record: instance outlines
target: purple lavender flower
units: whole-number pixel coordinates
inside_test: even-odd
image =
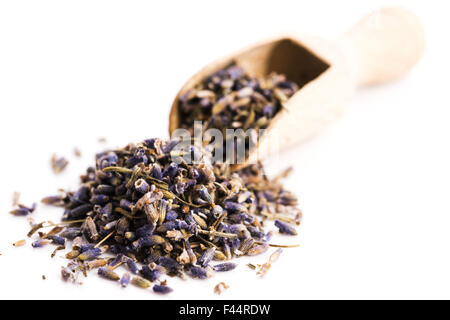
[[[78,259],[84,261],[91,260],[101,255],[102,251],[100,248],[92,248],[94,249],[89,249],[85,251],[78,256]]]
[[[157,179],[162,180],[163,178],[163,176],[161,168],[158,164],[154,164],[151,173],[152,177],[156,178]]]
[[[168,257],[161,256],[159,259],[159,265],[167,269],[169,272],[174,273],[178,272],[178,270],[180,270],[182,266],[172,258]]]
[[[113,195],[115,192],[115,187],[109,185],[103,184],[102,185],[98,185],[94,190],[94,193],[99,194],[109,195]]]
[[[170,141],[162,148],[162,150],[165,154],[166,152],[166,154],[171,152],[179,142],[178,138]]]
[[[80,204],[83,204],[88,203],[91,196],[90,194],[90,190],[88,187],[84,186],[82,186],[74,193],[71,199],[71,200]]]
[[[123,264],[124,257],[126,257],[122,254],[118,254],[109,264],[109,265],[110,268],[114,268],[118,267],[122,262]]]
[[[178,225],[175,221],[170,221],[162,224],[157,228],[157,232],[165,234],[163,233],[166,233],[168,231],[176,229]]]
[[[127,161],[127,165],[130,167],[133,167],[138,164],[141,163],[147,164],[148,162],[148,158],[144,149],[137,149],[135,152],[134,156],[130,157]]]
[[[208,190],[205,186],[200,186],[197,190],[201,199],[202,199],[208,203],[212,203],[214,202]]]
[[[112,152],[107,152],[109,153],[105,153],[97,155],[97,162],[98,166],[101,170],[107,167],[116,166],[118,161],[118,158],[116,154]]]
[[[81,245],[79,251],[82,253],[87,251],[93,249],[95,245],[90,243],[85,243]]]
[[[86,214],[92,210],[93,209],[93,205],[91,204],[84,204],[72,209],[67,212],[67,220],[74,220],[84,218]]]
[[[138,270],[138,267],[136,263],[130,258],[128,258],[126,262],[127,266],[131,273],[136,274],[137,274]]]
[[[95,204],[104,205],[108,203],[110,199],[110,197],[106,195],[100,194],[99,195],[95,195],[90,199],[91,203]]]
[[[247,208],[243,205],[235,202],[227,201],[225,203],[225,210],[237,213],[242,212],[247,212]]]
[[[217,272],[224,272],[234,270],[237,266],[237,264],[233,263],[223,263],[214,266],[214,270]]]
[[[53,236],[49,236],[48,239],[52,240],[52,242],[58,245],[64,246],[65,244],[65,239],[62,237],[55,235],[51,235]]]
[[[135,189],[139,192],[143,194],[148,192],[150,189],[150,187],[148,183],[143,179],[138,179],[135,183]]]
[[[33,212],[36,208],[36,203],[33,203],[33,204],[30,208],[25,206],[21,204],[18,205],[18,208],[11,211],[9,212],[12,214],[16,216],[26,216]]]
[[[143,266],[141,270],[140,271],[141,276],[148,280],[152,282],[156,281],[160,276],[161,275],[161,271],[155,268],[156,269],[151,269],[147,266]]]
[[[81,230],[80,228],[70,227],[65,229],[60,233],[60,236],[70,240],[72,240],[74,239],[81,234]]]
[[[263,168],[258,164],[248,166],[233,173],[227,164],[210,165],[206,151],[192,147],[188,150],[198,162],[190,163],[173,161],[171,151],[176,147],[177,141],[164,142],[158,139],[151,139],[137,144],[130,144],[124,148],[98,154],[95,167],[90,167],[81,178],[81,187],[75,192],[62,192],[53,203],[65,208],[63,219],[69,221],[72,227],[61,230],[59,225],[47,238],[60,245],[66,244],[66,239],[73,239],[72,250],[66,256],[81,270],[83,266],[100,267],[98,272],[101,277],[120,282],[123,287],[131,283],[144,288],[152,286],[155,293],[166,293],[173,290],[158,280],[164,275],[184,277],[186,273],[194,278],[205,279],[215,271],[222,272],[233,270],[237,264],[225,261],[237,256],[258,254],[267,250],[270,234],[265,234],[263,222],[266,216],[276,212],[280,217],[297,214],[295,197],[283,190],[280,183],[272,183],[263,176]],[[202,107],[204,112],[217,113],[212,118],[221,125],[237,125],[245,119],[234,114],[241,104],[254,103],[253,107],[245,111],[246,115],[261,123],[256,125],[261,128],[268,126],[268,120],[264,117],[262,108],[273,103],[276,113],[281,106],[271,100],[267,100],[258,81],[242,74],[244,78],[237,81],[232,80],[228,70],[222,70],[218,79],[209,79],[208,88],[186,93],[184,102],[187,112]],[[218,96],[216,90],[237,92],[232,97],[222,98]],[[113,270],[123,263],[128,271],[120,277]],[[284,80],[283,76],[274,76],[272,87]],[[277,95],[284,95],[289,88],[282,84]],[[281,232],[290,229],[276,221]],[[224,262],[212,267],[213,258]],[[98,257],[104,253],[112,255],[111,259]],[[241,70],[231,68],[231,74],[239,74]],[[45,224],[38,224],[32,230],[38,231]],[[36,241],[35,247],[42,246],[46,242]],[[206,118],[204,124],[216,125]]]
[[[133,204],[132,202],[126,199],[121,199],[119,203],[120,207],[123,209],[127,210],[131,210],[131,208]]]
[[[131,278],[129,273],[124,273],[121,278],[120,281],[120,285],[123,287],[127,287],[129,285]]]
[[[205,267],[209,264],[214,257],[214,254],[216,249],[213,247],[211,248],[210,248],[205,251],[204,252],[197,261],[197,264],[204,268]]]
[[[273,104],[266,104],[268,105],[264,106],[263,111],[264,116],[266,116],[268,118],[272,118],[275,112],[275,108]]]
[[[103,268],[103,267],[98,269],[98,275],[104,278],[115,281],[118,281],[120,278],[115,272],[107,268]]]
[[[171,163],[163,172],[163,176],[173,178],[177,172],[178,170],[178,165],[175,163]]]
[[[279,230],[280,233],[291,235],[297,235],[297,232],[295,228],[287,223],[279,220],[275,220],[275,225]]]
[[[16,209],[15,209],[9,212],[12,214],[16,216],[26,216],[30,214],[30,210],[28,208],[20,207]]]
[[[173,210],[169,210],[166,214],[165,221],[168,222],[166,221],[171,221],[175,220],[178,216],[177,212]]]
[[[206,269],[201,267],[193,266],[192,266],[190,270],[191,276],[195,278],[204,279],[205,279],[208,277],[208,273]]]
[[[156,293],[163,294],[167,294],[173,291],[174,290],[169,287],[164,285],[157,285],[157,284],[153,286],[153,291]]]
[[[45,240],[39,239],[37,240],[32,243],[32,247],[35,248],[40,248],[47,244],[47,242]]]

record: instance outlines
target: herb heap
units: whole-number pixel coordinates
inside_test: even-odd
[[[261,78],[253,77],[246,73],[244,69],[233,63],[227,67],[213,74],[196,87],[181,96],[179,102],[180,128],[187,129],[193,135],[195,121],[202,121],[204,131],[212,128],[221,130],[224,137],[226,137],[226,129],[244,129],[242,130],[254,129],[252,139],[255,143],[259,130],[267,128],[274,117],[282,108],[284,102],[294,94],[299,88],[298,84],[287,80],[284,75],[273,73],[266,77]],[[247,140],[246,156],[248,156],[248,138]]]
[[[281,233],[296,235],[294,225],[299,223],[301,215],[295,196],[282,188],[277,179],[270,182],[263,173],[261,165],[251,165],[233,174],[228,164],[211,164],[209,155],[193,146],[189,149],[196,162],[189,164],[178,157],[176,163],[171,155],[178,141],[164,142],[158,139],[151,139],[137,145],[131,144],[123,149],[100,153],[96,157],[96,166],[88,168],[86,174],[81,176],[81,185],[78,191],[44,198],[43,203],[65,208],[62,223],[57,224],[46,222],[35,225],[28,235],[31,236],[42,228],[54,226],[48,233],[39,232],[40,238],[33,243],[34,248],[50,242],[58,245],[55,251],[65,249],[67,240],[71,240],[72,250],[65,255],[72,261],[61,271],[64,278],[76,281],[76,275],[98,267],[99,276],[118,282],[124,287],[130,283],[145,288],[152,286],[156,293],[171,292],[165,281],[159,281],[162,274],[183,277],[187,274],[194,278],[206,279],[214,273],[233,270],[237,265],[229,261],[235,257],[257,255],[268,250],[272,233],[264,231],[263,224],[267,219],[274,220]],[[129,269],[120,277],[116,272],[120,265]]]

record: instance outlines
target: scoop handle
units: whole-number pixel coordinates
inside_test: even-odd
[[[411,67],[415,65],[422,56],[424,52],[425,44],[425,35],[422,24],[416,16],[407,9],[400,7],[388,7],[377,10],[364,18],[345,34],[341,40],[345,50],[348,54],[357,86],[362,86],[381,83],[398,77],[407,72]]]

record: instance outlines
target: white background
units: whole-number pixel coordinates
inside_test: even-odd
[[[188,78],[206,63],[258,40],[288,31],[311,33],[330,38],[337,37],[367,12],[391,1],[122,1],[59,1],[0,1],[0,132],[1,136],[0,179],[0,298],[56,298],[159,299],[151,292],[131,287],[124,290],[92,273],[81,287],[61,282],[59,269],[66,261],[58,255],[52,260],[49,256],[52,248],[32,249],[29,241],[25,247],[13,248],[11,243],[24,238],[28,228],[27,220],[9,215],[13,191],[22,191],[22,201],[29,204],[61,188],[76,188],[79,174],[91,163],[95,152],[151,137],[167,137],[169,107],[177,91]],[[295,171],[285,184],[299,196],[304,217],[298,238],[277,237],[277,242],[302,244],[300,248],[285,250],[265,279],[258,279],[245,265],[247,260],[240,258],[238,270],[205,281],[168,279],[175,292],[165,298],[223,299],[408,298],[450,298],[450,157],[448,139],[450,135],[449,81],[448,10],[444,1],[410,1],[401,1],[420,16],[427,30],[428,45],[425,57],[407,76],[391,84],[359,90],[346,114],[315,139],[281,156],[278,164],[267,169],[272,175],[290,164],[295,166]],[[71,159],[68,171],[56,177],[50,170],[49,158],[55,152]],[[40,207],[33,215],[36,220],[59,219],[61,211]],[[213,286],[223,280],[231,286],[220,298],[213,294]],[[71,152],[76,145],[83,151],[83,159],[75,159]],[[267,256],[253,258],[256,263],[265,261]],[[99,137],[107,137],[107,144],[98,143]]]

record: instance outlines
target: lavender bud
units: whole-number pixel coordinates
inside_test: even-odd
[[[236,268],[237,265],[234,263],[224,263],[216,265],[213,267],[216,272],[223,272],[230,271]]]
[[[159,259],[159,265],[163,267],[169,271],[171,273],[175,273],[179,270],[180,270],[182,266],[177,262],[173,259],[168,257],[161,256]]]
[[[54,236],[49,236],[48,239],[52,240],[52,242],[58,245],[64,246],[65,244],[65,240],[64,238],[59,236],[53,235]]]
[[[167,294],[173,291],[170,287],[161,285],[154,285],[153,287],[153,291],[156,293],[163,294]]]
[[[92,248],[94,249],[89,249],[84,252],[78,256],[78,259],[82,261],[91,260],[99,256],[102,252],[103,251],[99,248]]]
[[[161,167],[157,164],[154,164],[151,173],[152,177],[153,177],[159,180],[162,180],[163,178]]]
[[[110,280],[117,281],[120,279],[119,275],[113,271],[107,268],[103,268],[103,267],[98,269],[98,275],[102,277]]]
[[[296,235],[298,234],[295,228],[287,223],[279,220],[275,220],[275,225],[279,230],[280,233],[291,235]]]
[[[265,252],[269,249],[269,245],[266,243],[258,245],[256,245],[252,246],[251,248],[247,250],[246,254],[250,256],[258,255],[263,253]]]
[[[90,204],[83,204],[69,211],[68,210],[67,218],[68,220],[72,220],[84,218],[87,213],[92,210],[93,206]]]
[[[131,278],[129,273],[124,273],[121,278],[120,281],[120,285],[123,287],[127,287],[130,282],[130,280]]]
[[[143,266],[143,267],[140,271],[141,276],[148,280],[152,282],[156,281],[159,277],[161,273],[160,270],[156,269],[151,269],[147,266]]]
[[[106,195],[100,194],[99,195],[95,195],[91,198],[90,202],[94,204],[104,205],[110,201],[110,197]]]
[[[205,267],[209,264],[214,257],[214,253],[216,249],[215,247],[211,247],[203,253],[201,257],[197,260],[197,264],[204,268]]]
[[[60,234],[60,236],[70,240],[72,240],[74,239],[81,234],[81,229],[79,228],[71,227],[63,230]]]
[[[229,201],[226,201],[225,204],[224,208],[228,211],[237,213],[242,212],[247,212],[247,208],[244,205],[237,203]]]
[[[40,248],[47,244],[48,242],[48,241],[40,239],[37,240],[32,243],[32,247],[35,248]]]
[[[132,259],[128,258],[126,262],[127,266],[131,273],[136,274],[137,274],[138,270],[138,266],[137,265]]]
[[[193,266],[192,266],[190,270],[191,276],[195,278],[204,279],[208,278],[208,274],[209,275],[206,269],[201,267]]]
[[[141,178],[142,179],[138,179],[135,183],[135,187],[136,191],[137,191],[143,194],[148,192],[150,190],[150,186],[149,185],[145,180]]]
[[[151,286],[151,282],[146,279],[136,276],[138,277],[134,277],[131,281],[132,284],[141,288],[147,288]]]

